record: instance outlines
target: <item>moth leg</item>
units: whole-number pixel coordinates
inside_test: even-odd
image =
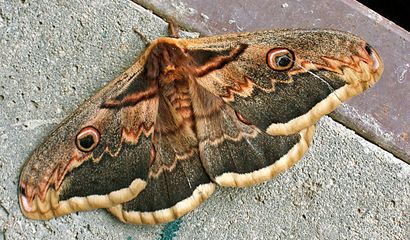
[[[180,38],[179,29],[177,25],[173,19],[167,19],[168,23],[168,28],[169,36],[173,38]]]
[[[173,19],[166,19],[166,20],[168,23],[168,31],[169,37],[174,38],[180,38],[179,31],[179,29],[177,25]],[[140,36],[146,45],[149,45],[150,42],[145,34],[140,31],[136,26],[135,28],[134,26],[133,31]]]
[[[137,27],[133,27],[133,31],[143,40],[146,46],[149,45],[150,42],[145,34],[140,31]]]

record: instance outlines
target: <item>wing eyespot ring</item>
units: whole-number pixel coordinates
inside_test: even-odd
[[[238,119],[239,120],[243,123],[247,125],[252,125],[252,123],[248,121],[245,117],[242,116],[239,112],[235,111],[235,113]]]
[[[279,71],[285,71],[291,69],[293,66],[295,61],[295,57],[293,52],[288,49],[284,48],[273,48],[267,53],[266,60],[267,64],[272,70]]]
[[[80,130],[76,137],[76,145],[79,150],[83,152],[89,152],[91,151],[99,144],[100,140],[100,133],[96,128],[91,126],[87,126]]]

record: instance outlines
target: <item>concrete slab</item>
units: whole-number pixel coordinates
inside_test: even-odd
[[[220,189],[201,207],[171,225],[143,226],[126,225],[118,221],[103,210],[73,214],[48,221],[35,221],[24,218],[19,209],[17,198],[17,185],[20,169],[27,157],[61,120],[68,115],[85,99],[132,64],[133,60],[144,49],[144,43],[132,30],[135,26],[151,40],[166,32],[166,23],[148,11],[127,0],[110,1],[102,0],[85,2],[78,0],[56,1],[0,1],[0,210],[0,239],[158,239],[165,237],[179,239],[262,239],[297,238],[329,239],[340,238],[408,239],[410,235],[410,167],[383,150],[359,137],[339,124],[326,117],[319,124],[313,146],[305,157],[297,166],[272,181],[245,189]]]

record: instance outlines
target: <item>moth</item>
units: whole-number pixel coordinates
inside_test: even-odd
[[[171,221],[182,216],[198,206],[213,193],[216,185],[230,187],[243,187],[263,182],[293,166],[306,152],[312,140],[315,124],[320,117],[333,111],[338,105],[373,85],[381,76],[384,64],[374,49],[362,39],[351,34],[332,30],[273,30],[260,32],[235,34],[188,39],[162,37],[153,41],[131,67],[82,104],[73,114],[63,121],[33,153],[26,162],[20,175],[18,197],[21,210],[26,217],[36,219],[48,219],[74,212],[105,208],[123,222],[137,224],[153,224]]]

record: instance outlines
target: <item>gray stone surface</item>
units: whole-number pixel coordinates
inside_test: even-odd
[[[62,119],[68,115],[85,99],[132,64],[135,58],[144,48],[144,43],[132,29],[136,28],[151,40],[166,32],[166,22],[128,0],[111,1],[107,0],[82,1],[76,0],[54,1],[0,1],[0,239],[159,239],[165,226],[134,226],[121,223],[103,210],[73,214],[48,221],[37,221],[24,218],[19,209],[17,198],[17,187],[19,172],[25,160],[34,149]],[[176,239],[358,239],[410,239],[410,167],[378,147],[368,142],[329,118],[325,117],[318,126],[313,145],[308,154],[291,170],[271,181],[245,189],[219,188],[212,197],[199,208],[183,217]]]

